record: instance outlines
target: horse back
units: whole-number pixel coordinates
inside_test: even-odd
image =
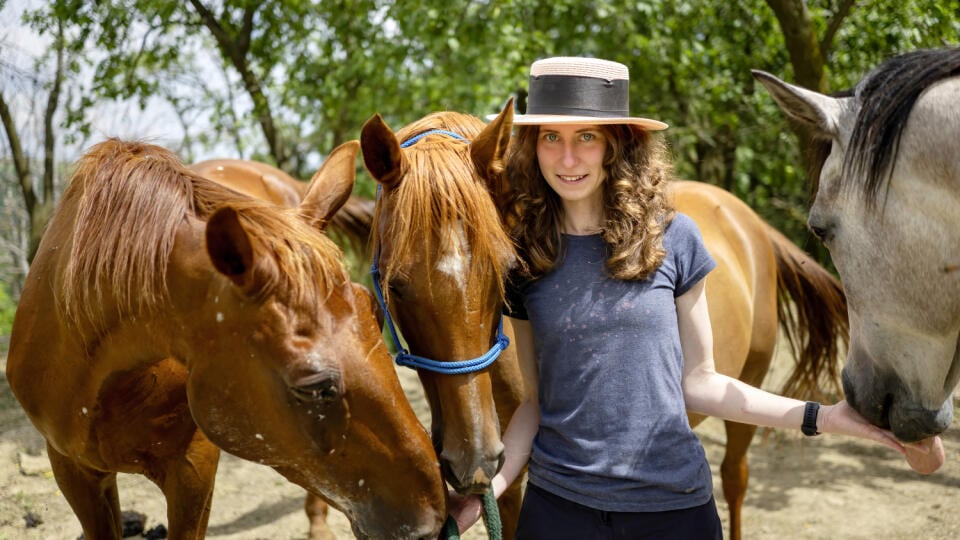
[[[297,206],[305,193],[307,184],[297,180],[278,168],[256,161],[223,158],[225,159],[213,159],[193,164],[187,168],[204,177],[251,197],[271,202],[279,206],[288,207]]]

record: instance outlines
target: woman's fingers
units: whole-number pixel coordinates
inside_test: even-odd
[[[905,444],[906,453],[905,454],[907,462],[915,472],[926,475],[935,472],[945,462],[945,454],[941,438],[938,436],[934,436],[915,443]]]

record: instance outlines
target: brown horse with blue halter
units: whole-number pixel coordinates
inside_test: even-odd
[[[489,125],[472,116],[452,112],[434,113],[401,129],[396,136],[377,114],[364,124],[361,134],[364,164],[380,185],[372,226],[374,287],[384,306],[390,334],[397,341],[398,363],[416,368],[431,408],[433,438],[447,482],[460,492],[485,492],[503,460],[499,426],[507,424],[523,393],[514,349],[507,347],[512,330],[501,317],[505,278],[517,256],[501,222],[493,193],[501,188],[502,158],[512,127],[508,116]],[[519,482],[498,500],[505,536],[510,539],[518,515],[521,494]],[[401,332],[407,346],[398,341]]]

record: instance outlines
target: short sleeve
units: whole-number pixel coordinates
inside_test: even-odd
[[[702,235],[696,223],[688,216],[678,212],[670,224],[666,233],[664,242],[676,272],[675,281],[675,296],[680,297],[705,277],[716,267],[716,262],[705,246]]]

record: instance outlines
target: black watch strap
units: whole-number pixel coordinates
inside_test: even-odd
[[[807,402],[805,406],[801,430],[805,436],[812,436],[819,435],[817,428],[817,421],[820,404],[816,402]]]

